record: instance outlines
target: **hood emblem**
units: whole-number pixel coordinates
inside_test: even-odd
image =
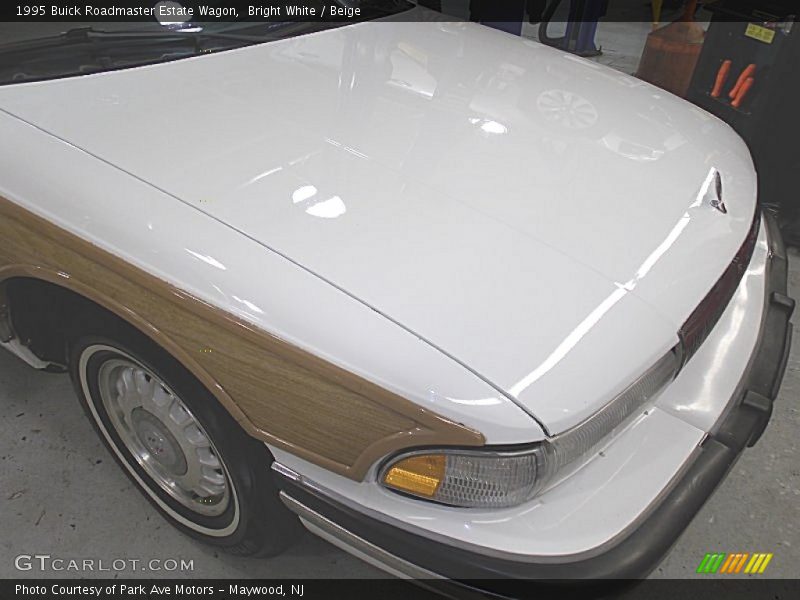
[[[711,207],[715,208],[723,214],[727,214],[727,208],[723,200],[723,194],[722,179],[719,172],[715,170],[713,179],[707,193],[708,201]]]
[[[696,202],[692,206],[707,205],[715,209],[724,214],[727,214],[727,208],[723,199],[723,192],[722,179],[721,175],[717,169],[711,168],[699,191]]]

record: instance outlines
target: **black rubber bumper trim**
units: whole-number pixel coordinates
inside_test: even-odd
[[[757,349],[727,415],[716,431],[703,442],[694,460],[636,528],[598,555],[553,563],[533,556],[521,561],[491,556],[422,536],[386,523],[325,497],[290,479],[278,476],[280,486],[286,494],[356,535],[402,559],[442,576],[469,585],[471,581],[481,580],[480,588],[503,595],[504,579],[550,581],[582,579],[635,579],[645,576],[658,564],[727,474],[744,448],[755,443],[766,427],[784,373],[791,340],[791,327],[789,320],[795,304],[787,295],[787,260],[778,229],[772,217],[766,214],[770,244],[770,259],[767,272],[766,307]],[[489,588],[484,583],[494,580]]]

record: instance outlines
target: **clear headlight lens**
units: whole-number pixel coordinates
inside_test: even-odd
[[[520,504],[532,496],[541,484],[546,460],[543,446],[523,452],[450,451],[435,451],[402,456],[387,465],[382,471],[381,480],[390,489],[449,505],[472,508],[500,508]]]
[[[575,427],[552,438],[548,442],[553,448],[553,461],[549,466],[554,473],[584,458],[606,440],[659,393],[666,385],[674,379],[680,368],[680,357],[677,350],[672,350],[666,354],[627,388],[593,415]]]
[[[444,504],[468,508],[499,508],[517,505],[529,500],[555,475],[565,476],[581,464],[630,418],[634,416],[675,377],[680,368],[680,354],[675,350],[667,353],[627,388],[593,415],[577,426],[523,451],[497,451],[490,448],[479,450],[436,450],[411,452],[394,458],[380,472],[380,481],[390,489]]]

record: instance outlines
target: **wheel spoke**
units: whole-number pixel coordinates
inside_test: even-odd
[[[135,377],[135,372],[133,368],[127,367],[121,371],[119,380],[122,384],[124,390],[123,395],[128,396],[134,395],[136,390]]]
[[[172,404],[169,409],[168,416],[172,423],[173,424],[179,427],[190,422],[194,423],[194,420],[180,402],[176,400]]]
[[[152,397],[152,401],[158,412],[166,411],[170,405],[174,402],[173,396],[166,391],[161,385],[154,386]]]
[[[141,405],[141,400],[136,390],[135,377],[135,371],[131,368],[126,368],[121,371],[117,377],[115,388],[120,391],[120,395],[117,401],[117,405],[120,416],[126,422],[129,427],[132,424],[131,417],[134,410]]]
[[[204,467],[202,471],[205,482],[221,488],[225,483],[225,478],[224,474],[218,471],[208,468]]]
[[[115,385],[115,389],[117,393],[119,400],[126,395],[127,389],[124,380],[122,376],[121,376],[116,379]]]
[[[195,423],[191,423],[183,429],[183,434],[186,440],[194,447],[209,447],[210,443],[208,439]]]
[[[136,390],[142,398],[152,399],[153,391],[155,384],[153,380],[143,370],[137,369],[134,376],[136,388]]]
[[[196,450],[200,464],[206,467],[213,469],[221,469],[221,464],[215,454],[211,451],[209,447],[199,448]]]
[[[224,485],[222,484],[218,485],[213,482],[207,480],[203,480],[200,484],[195,490],[198,495],[205,498],[212,498],[221,494],[224,489]]]

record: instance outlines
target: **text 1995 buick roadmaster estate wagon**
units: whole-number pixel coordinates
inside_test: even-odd
[[[655,567],[747,446],[755,443],[767,424],[786,363],[793,301],[786,296],[786,256],[773,219],[758,209],[756,175],[745,144],[727,125],[702,110],[637,79],[544,46],[471,23],[452,23],[398,0],[362,1],[363,22],[339,26],[323,23],[94,26],[62,34],[37,30],[0,48],[0,344],[36,368],[68,372],[96,430],[131,480],[170,522],[192,536],[241,554],[277,554],[299,534],[300,524],[396,574],[457,579],[639,577]]]

